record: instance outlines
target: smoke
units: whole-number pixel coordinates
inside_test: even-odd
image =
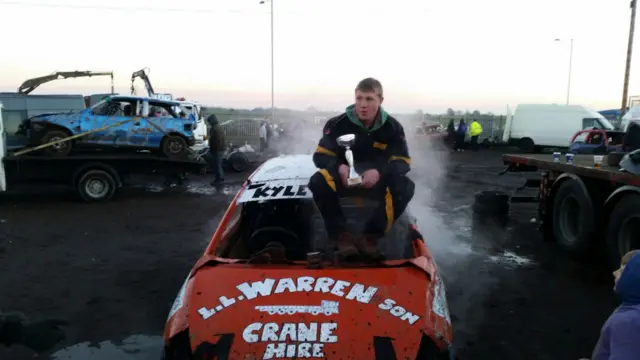
[[[416,184],[415,196],[409,206],[410,213],[417,218],[417,225],[436,261],[445,282],[450,310],[454,323],[455,335],[457,345],[474,338],[476,330],[483,320],[483,305],[497,281],[489,272],[487,261],[488,255],[486,251],[474,245],[475,241],[480,241],[472,226],[470,202],[475,191],[464,184],[448,181],[447,175],[453,166],[465,166],[466,164],[456,164],[455,159],[450,159],[451,153],[427,136],[408,135],[414,130],[405,128],[412,160],[412,171],[408,174]],[[468,203],[460,205],[460,200]]]
[[[429,136],[420,136],[414,135],[415,124],[404,124],[412,162],[412,170],[408,175],[415,183],[415,194],[409,206],[409,211],[417,220],[417,225],[436,261],[446,285],[450,311],[452,315],[458,346],[474,337],[477,329],[483,320],[483,305],[498,281],[489,273],[488,254],[487,250],[476,246],[476,242],[487,243],[472,232],[471,203],[475,189],[469,189],[469,184],[450,181],[447,175],[453,166],[468,166],[464,163],[456,164],[456,159],[450,159],[451,153],[439,141],[431,140]],[[324,123],[301,122],[298,127],[291,128],[291,136],[273,141],[271,147],[280,154],[312,154],[321,136]]]
[[[325,122],[323,121],[318,124],[308,121],[297,121],[293,120],[285,125],[285,128],[288,134],[283,138],[275,138],[270,146],[277,154],[311,154],[314,152],[321,137],[323,128]]]

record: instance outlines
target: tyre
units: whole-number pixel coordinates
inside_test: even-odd
[[[622,198],[615,206],[610,216],[607,231],[606,242],[609,265],[612,269],[618,269],[622,256],[631,250],[640,249],[640,195],[634,194],[625,194]]]
[[[187,155],[189,150],[188,145],[185,139],[178,135],[169,135],[164,137],[161,143],[161,147],[162,153],[166,156],[170,158],[179,158],[183,157]]]
[[[476,193],[472,207],[473,212],[475,215],[488,216],[508,216],[510,207],[509,201],[510,197],[508,194],[496,191],[483,191]]]
[[[416,360],[448,360],[452,359],[450,351],[443,351],[439,349],[434,342],[425,335],[424,334],[419,347],[417,357],[416,355]]]
[[[63,142],[49,146],[43,149],[44,155],[59,157],[63,157],[68,156],[72,149],[72,141],[65,141]],[[50,130],[43,135],[41,139],[41,143],[45,144],[56,141],[61,140],[70,136],[69,133],[62,130]]]
[[[162,360],[189,360],[193,359],[193,356],[190,345],[189,332],[185,330],[171,338],[164,348]]]
[[[114,194],[116,190],[116,182],[113,176],[108,172],[103,170],[95,169],[94,170],[90,170],[81,175],[77,185],[78,192],[82,199],[87,202],[99,202],[109,200]]]
[[[559,187],[554,197],[552,219],[554,235],[559,245],[564,249],[575,255],[585,255],[587,251],[591,249],[595,231],[595,217],[592,199],[586,189],[581,183],[576,180],[565,180]]]
[[[533,152],[535,148],[535,145],[532,139],[528,138],[524,138],[519,141],[519,148],[523,151],[529,153],[529,152]]]
[[[248,158],[243,154],[240,152],[235,152],[229,156],[228,161],[232,169],[237,172],[242,172],[246,170],[248,168],[249,164]]]

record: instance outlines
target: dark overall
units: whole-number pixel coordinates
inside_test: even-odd
[[[414,194],[415,185],[406,175],[410,170],[410,159],[403,128],[397,120],[385,114],[386,119],[371,129],[365,129],[345,113],[328,121],[324,128],[324,133],[313,156],[314,164],[320,169],[310,179],[309,188],[313,194],[314,200],[324,219],[328,235],[332,240],[347,231],[345,218],[340,203],[340,197],[361,196],[377,198],[381,200],[364,228],[364,233],[380,237],[387,233],[396,219],[403,213]],[[350,147],[353,153],[356,169],[361,176],[366,169],[378,169],[381,178],[373,189],[357,188],[344,188],[337,170],[341,164],[347,164],[344,155],[345,150],[337,144],[336,138],[346,134],[356,134],[355,144]]]

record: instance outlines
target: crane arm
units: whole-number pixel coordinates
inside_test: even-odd
[[[145,85],[149,97],[153,97],[155,94],[155,92],[151,84],[150,80],[148,76],[149,69],[147,68],[143,68],[143,69],[133,72],[131,78],[131,95],[135,94],[135,90],[134,83],[136,78],[138,78],[142,79]]]
[[[74,71],[72,72],[56,72],[52,74],[35,78],[29,79],[22,83],[18,89],[18,94],[29,94],[39,86],[46,83],[59,79],[76,78],[81,77],[104,76],[111,76],[111,92],[114,93],[114,77],[113,72],[104,72],[82,71]]]

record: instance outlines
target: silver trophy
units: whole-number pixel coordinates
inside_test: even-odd
[[[361,176],[357,173],[355,169],[354,164],[353,154],[350,148],[354,143],[356,136],[353,134],[346,134],[336,138],[339,145],[345,148],[345,157],[349,167],[349,174],[347,180],[347,186],[356,186],[361,184],[362,180]]]

